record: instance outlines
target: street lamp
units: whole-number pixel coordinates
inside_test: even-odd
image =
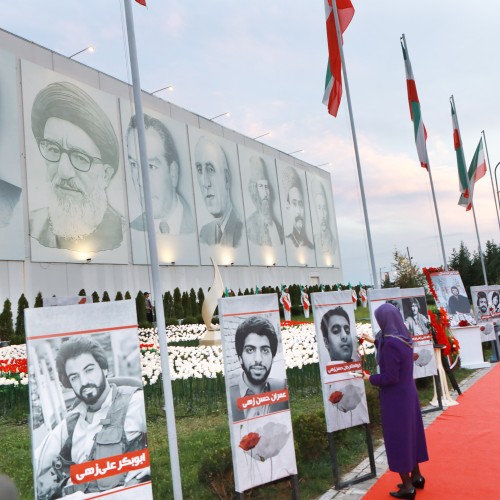
[[[77,55],[86,51],[93,53],[95,50],[95,48],[91,45],[69,56],[69,59],[71,59]]]
[[[165,90],[173,91],[174,89],[175,88],[171,85],[168,86],[160,89],[159,89],[150,93],[152,95],[153,95],[162,91]]]

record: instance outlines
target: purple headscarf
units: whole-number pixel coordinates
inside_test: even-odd
[[[384,337],[389,336],[397,337],[411,346],[413,345],[412,337],[404,323],[401,313],[396,307],[389,303],[385,303],[375,310],[375,317],[382,331],[377,335],[379,342],[377,353],[377,361],[378,359],[378,354],[384,342]]]

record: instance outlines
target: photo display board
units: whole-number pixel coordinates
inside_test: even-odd
[[[459,326],[460,321],[465,320],[472,325],[476,324],[468,297],[467,296],[462,280],[458,271],[442,271],[444,272],[431,273],[430,277],[438,298],[437,303],[438,307],[442,307],[447,311],[451,327]]]
[[[221,298],[218,302],[224,363],[228,412],[235,483],[235,491],[240,492],[297,473],[283,346],[281,341],[278,299],[276,294]]]
[[[495,340],[495,332],[500,334],[500,285],[483,285],[481,286],[471,286],[472,302],[476,321],[484,326],[484,330],[481,330],[481,342]]]
[[[128,300],[115,302],[25,309],[30,400],[31,428],[35,490],[35,499],[55,499],[75,493],[80,498],[106,497],[118,500],[152,500],[145,411],[135,301]]]
[[[333,432],[370,422],[369,420],[364,381],[360,376],[362,368],[361,360],[357,349],[358,343],[351,290],[344,291],[312,293],[311,298],[316,332],[325,414],[328,432]]]
[[[423,287],[416,288],[402,289],[396,287],[381,289],[368,289],[368,298],[370,313],[370,317],[374,338],[381,329],[376,320],[375,312],[382,304],[389,303],[395,306],[400,312],[404,321],[405,325],[412,336],[414,356],[414,363],[413,376],[415,379],[429,376],[433,376],[437,374],[437,368],[434,354],[433,339],[430,330],[425,295],[425,291]]]

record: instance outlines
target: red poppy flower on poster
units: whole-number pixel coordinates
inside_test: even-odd
[[[239,447],[243,449],[244,451],[248,451],[252,449],[257,445],[260,440],[260,436],[259,434],[254,432],[250,432],[250,433],[244,436],[241,440],[239,444]]]
[[[336,404],[340,402],[341,401],[343,397],[343,393],[340,391],[335,391],[330,395],[329,400],[332,404]]]

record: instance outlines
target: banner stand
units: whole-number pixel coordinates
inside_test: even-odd
[[[298,475],[294,473],[294,475],[289,476],[291,482],[292,496],[292,500],[300,500],[299,491]],[[235,492],[237,500],[245,500],[245,493],[243,492]]]
[[[434,386],[436,390],[437,400],[437,406],[430,405],[429,407],[423,410],[421,410],[421,415],[435,411],[442,411],[443,409],[442,397],[441,382],[439,372],[437,372],[437,374],[433,376]]]
[[[452,370],[449,364],[449,361],[447,356],[442,355],[441,358],[443,367],[448,378],[454,390],[460,395],[462,394],[461,390],[455,378]]]
[[[364,475],[342,482],[341,483],[339,467],[338,463],[336,447],[334,437],[334,432],[327,433],[328,437],[330,453],[332,461],[333,474],[335,485],[335,489],[338,490],[345,488],[351,485],[359,483],[372,478],[376,477],[376,470],[373,446],[372,438],[368,424],[363,424],[366,434],[366,441],[368,452],[368,456],[370,463],[370,472]]]

